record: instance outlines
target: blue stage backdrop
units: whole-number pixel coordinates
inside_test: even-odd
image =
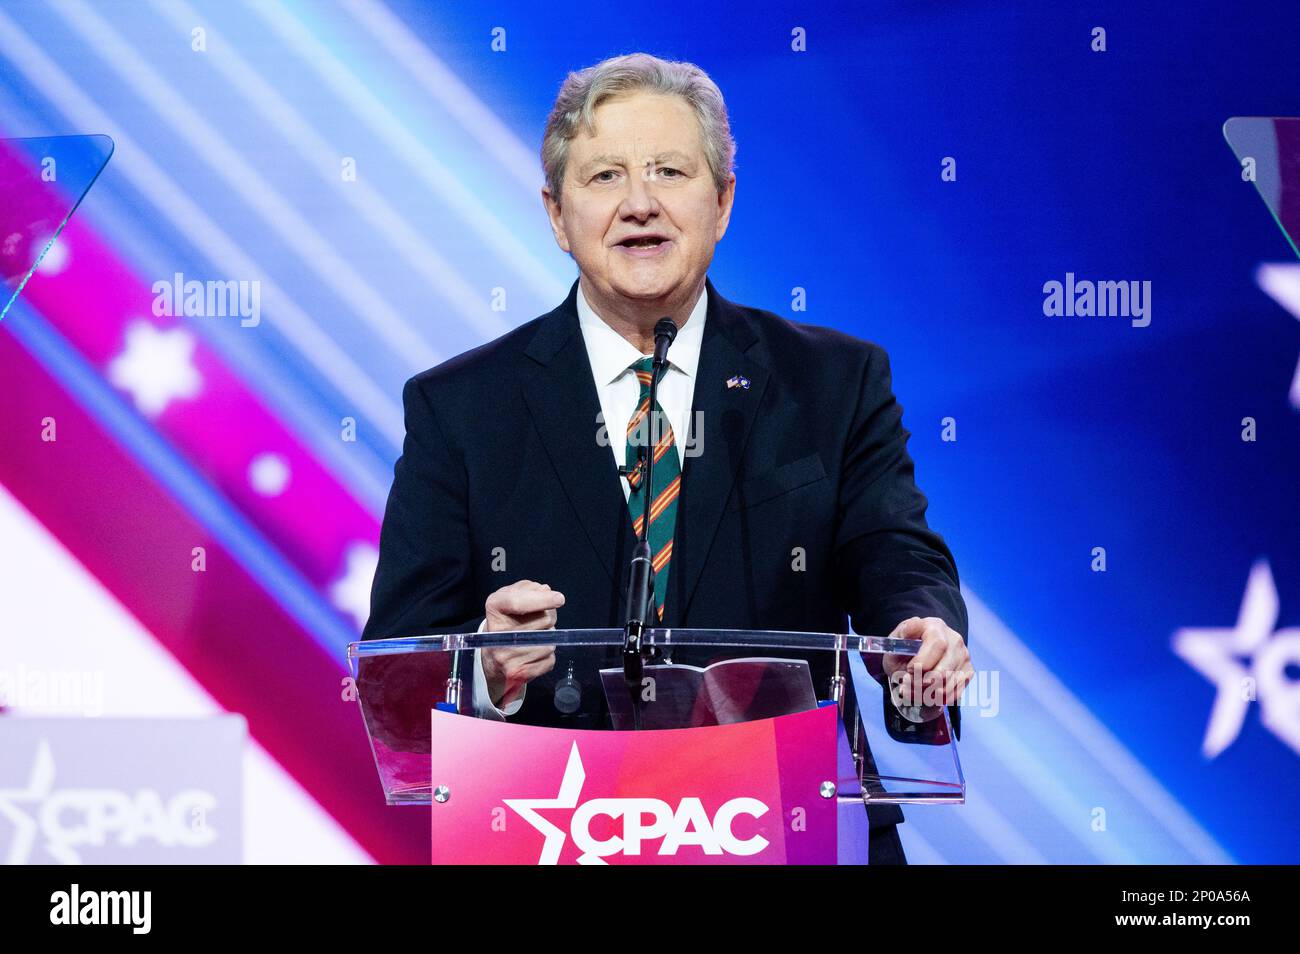
[[[173,716],[182,696],[241,713],[278,774],[297,783],[346,857],[419,861],[425,854],[418,823],[384,821],[354,708],[335,716],[346,643],[363,622],[379,518],[402,436],[400,393],[405,378],[551,309],[577,273],[553,242],[542,211],[537,150],[550,102],[567,71],[634,49],[701,64],[727,96],[738,146],[736,210],[710,275],[727,298],[874,340],[887,348],[932,523],[953,547],[970,604],[975,683],[962,729],[968,805],[911,809],[901,834],[913,862],[1300,862],[1300,505],[1300,264],[1222,136],[1230,115],[1299,116],[1296,4],[934,3],[930,2],[633,6],[349,0],[277,2],[0,2],[0,137],[106,132],[118,149],[65,239],[0,328],[2,456],[36,431],[45,403],[82,416],[113,458],[113,500],[92,500],[93,478],[75,495],[30,461],[0,470],[9,522],[55,542],[140,624],[134,631],[176,669],[176,693],[149,708],[133,664],[106,662],[109,693],[133,691],[132,715]],[[147,568],[155,536],[112,531],[145,512],[159,535],[180,521],[228,558],[230,577],[152,597],[113,567]],[[7,662],[51,667],[50,640],[69,653],[96,640],[98,616],[31,641],[60,590],[31,583],[4,588]],[[184,278],[260,282],[257,316],[186,318],[150,332],[151,286]],[[1087,283],[1126,282],[1130,314],[1053,314],[1053,282],[1069,300]],[[265,644],[230,635],[207,614],[220,598]],[[319,743],[320,727],[352,733],[349,766]],[[0,543],[14,573],[29,558],[14,538]],[[281,443],[246,460],[240,434]],[[309,676],[320,692],[292,697]]]

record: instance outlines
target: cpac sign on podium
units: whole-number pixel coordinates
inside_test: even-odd
[[[571,731],[506,724],[432,712],[432,859],[433,863],[582,864],[835,864],[837,847],[836,762],[837,710],[827,707],[780,717],[722,726],[635,732]]]

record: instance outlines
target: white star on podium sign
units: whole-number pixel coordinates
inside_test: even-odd
[[[127,328],[125,350],[107,368],[109,382],[131,394],[139,411],[152,418],[158,417],[173,400],[192,397],[200,391],[201,378],[191,361],[197,342],[190,333],[180,328],[164,331],[143,320],[137,320]]]
[[[1300,665],[1300,628],[1274,630],[1279,614],[1279,598],[1268,562],[1264,559],[1252,566],[1235,628],[1182,628],[1173,635],[1173,650],[1217,687],[1217,691],[1201,749],[1207,758],[1215,758],[1237,739],[1252,698],[1259,698],[1262,724],[1300,754],[1300,683],[1288,677],[1287,666]]]
[[[545,836],[545,840],[538,865],[557,865],[567,836],[565,831],[538,814],[539,809],[573,809],[577,804],[586,777],[576,740],[573,744],[557,796],[553,798],[527,799],[503,799],[504,803]],[[605,864],[602,858],[587,859],[585,854],[578,863]]]

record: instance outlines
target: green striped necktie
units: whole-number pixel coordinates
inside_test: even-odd
[[[681,485],[681,468],[672,428],[658,403],[650,414],[651,357],[645,357],[632,365],[640,385],[640,399],[627,428],[626,466],[632,471],[628,478],[631,489],[628,503],[637,539],[642,535],[645,495],[644,466],[638,466],[642,448],[648,448],[653,440],[654,465],[648,540],[654,569],[654,597],[657,619],[662,620],[672,554],[677,502]]]

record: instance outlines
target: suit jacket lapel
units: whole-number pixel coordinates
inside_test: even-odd
[[[708,308],[694,392],[692,416],[699,455],[685,457],[681,495],[678,502],[669,593],[665,606],[665,625],[680,625],[687,613],[726,506],[769,378],[769,371],[748,353],[758,339],[739,308],[717,294],[711,283],[707,283]],[[738,373],[749,380],[749,387],[728,388],[726,382]]]
[[[540,323],[538,331],[524,352],[540,367],[522,385],[524,397],[547,454],[588,540],[614,583],[620,581],[632,551],[632,526],[612,450],[597,442],[598,418],[601,408],[576,311],[576,281],[567,300]],[[613,440],[621,439],[624,427],[614,422],[609,428]]]

